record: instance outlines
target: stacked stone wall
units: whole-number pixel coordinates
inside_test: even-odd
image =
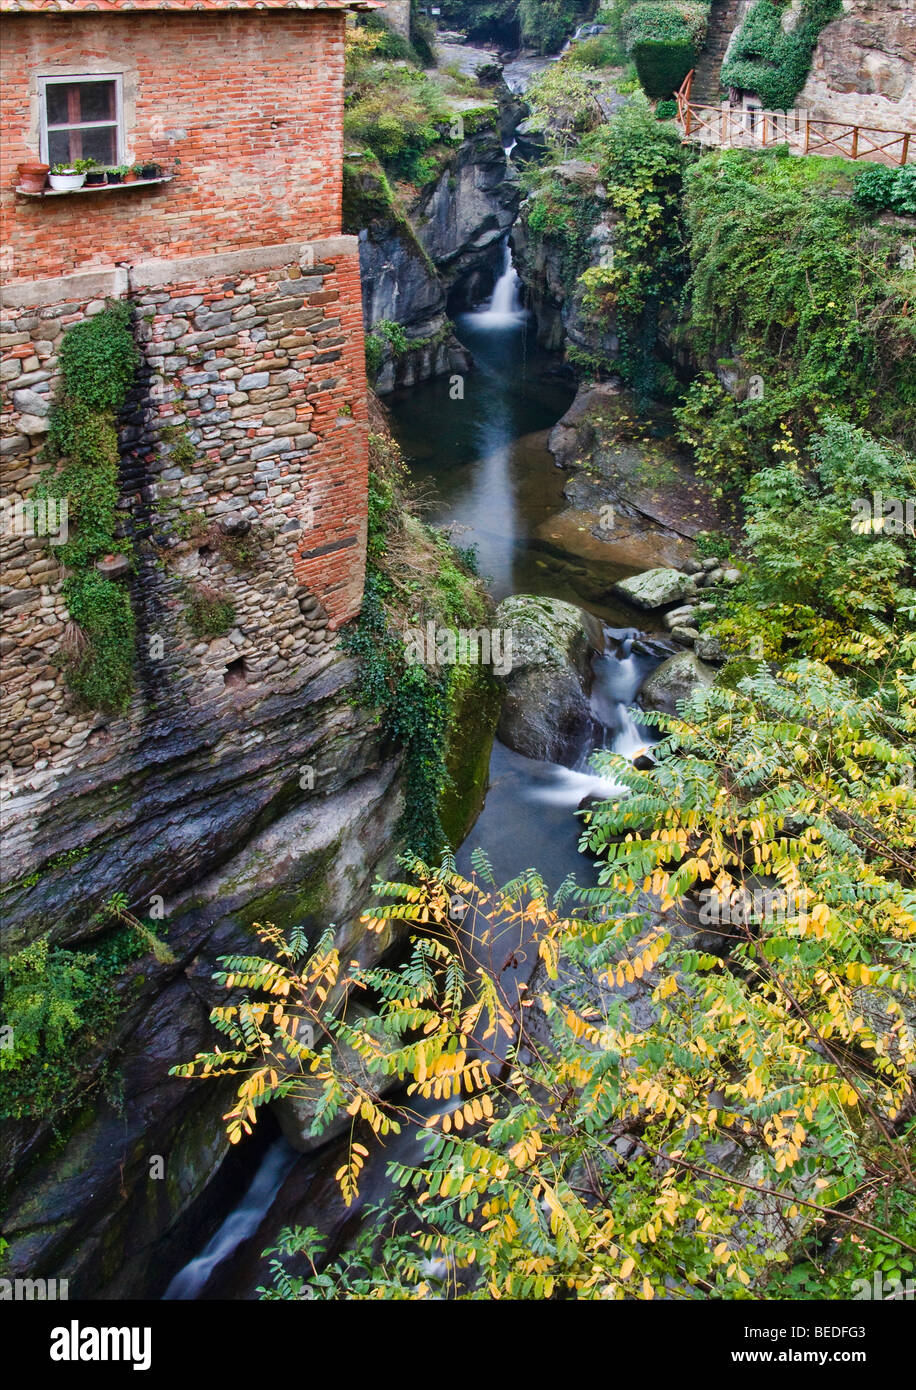
[[[57,783],[64,768],[106,758],[167,725],[177,716],[295,686],[331,656],[338,628],[359,611],[365,560],[368,431],[357,242],[351,237],[187,260],[151,261],[123,269],[11,286],[2,319],[2,485],[3,728],[0,752],[7,792]],[[128,585],[137,622],[136,690],[125,718],[80,709],[61,671],[69,623],[55,547],[34,533],[26,503],[41,471],[61,337],[70,325],[103,309],[109,297],[129,300],[143,365],[121,424],[121,525],[133,544],[134,569],[117,581]],[[188,626],[189,605],[201,593],[231,600],[237,615],[227,635],[201,641]]]

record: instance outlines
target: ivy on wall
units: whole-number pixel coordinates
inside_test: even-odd
[[[130,543],[116,534],[119,463],[117,421],[141,361],[131,330],[129,305],[110,300],[103,311],[74,325],[64,334],[59,354],[60,377],[51,416],[45,458],[56,462],[41,475],[32,498],[67,502],[67,541],[55,549],[56,558],[68,569],[62,591],[74,625],[64,653],[65,680],[86,705],[114,714],[126,711],[133,687],[135,623],[129,595],[121,585],[100,573],[95,563],[107,554],[130,555]]]
[[[447,840],[439,811],[451,780],[448,769],[449,732],[456,700],[469,681],[489,679],[481,669],[455,665],[439,667],[409,660],[403,635],[406,627],[422,628],[429,619],[456,628],[479,628],[485,616],[485,601],[476,576],[473,554],[457,552],[443,535],[430,531],[410,513],[404,494],[404,467],[397,444],[385,435],[370,435],[372,469],[369,480],[367,567],[363,603],[359,619],[342,633],[340,647],[358,661],[355,700],[360,706],[377,710],[384,734],[404,750],[405,810],[397,829],[408,847],[416,853],[438,854]]]
[[[748,14],[728,61],[723,66],[721,77],[722,84],[756,94],[767,109],[786,110],[792,107],[807,78],[820,31],[843,12],[841,0],[805,0],[792,28],[783,28],[789,0],[758,0]]]

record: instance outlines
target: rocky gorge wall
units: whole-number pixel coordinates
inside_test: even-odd
[[[843,0],[844,15],[827,25],[820,34],[807,81],[795,104],[815,116],[892,130],[912,130],[916,135],[916,5],[913,0]]]
[[[367,963],[385,951],[391,940],[365,933],[356,922],[377,868],[390,862],[402,797],[397,779],[399,761],[381,747],[374,721],[349,705],[352,665],[337,656],[300,688],[210,727],[175,730],[158,751],[158,764],[121,762],[122,783],[101,792],[91,779],[74,779],[58,811],[59,843],[83,843],[89,852],[68,870],[70,884],[46,875],[29,892],[48,923],[74,885],[137,882],[142,873],[166,895],[160,924],[175,960],[162,964],[147,955],[124,970],[113,984],[118,1019],[108,1035],[92,1044],[82,1061],[83,1100],[75,1112],[4,1121],[2,1155],[8,1266],[13,1276],[68,1278],[71,1298],[160,1296],[172,1273],[187,1257],[189,1228],[207,1236],[218,1219],[221,1170],[229,1148],[221,1118],[233,1091],[169,1077],[168,1068],[215,1044],[208,1011],[226,998],[210,979],[220,955],[252,951],[254,920],[302,925],[312,938],[336,921],[338,948]],[[64,939],[91,951],[95,927],[84,918]],[[315,770],[315,789],[303,788],[299,769],[308,762]],[[163,880],[167,864],[173,880],[186,886],[173,892]],[[175,826],[173,807],[182,807],[180,829]]]
[[[337,631],[360,607],[365,556],[368,427],[356,242],[339,238],[182,261],[156,262],[7,287],[3,322],[3,671],[4,953],[11,956],[39,937],[68,950],[94,951],[112,927],[99,905],[120,893],[138,917],[154,920],[174,959],[166,963],[146,954],[115,974],[108,988],[114,1024],[79,1041],[79,1104],[63,1095],[43,1112],[4,1118],[2,1162],[9,1268],[26,1277],[70,1278],[72,1297],[158,1295],[171,1232],[194,1208],[204,1221],[227,1147],[219,1116],[226,1104],[168,1076],[168,1067],[211,1042],[209,980],[217,955],[250,947],[256,917],[319,932],[334,921],[350,955],[365,948],[356,920],[378,864],[391,850],[402,803],[394,751],[383,746],[375,718],[352,708],[353,665],[336,650]],[[109,298],[129,301],[142,366],[120,422],[120,527],[135,557],[115,581],[128,591],[136,624],[134,696],[123,715],[81,707],[60,669],[70,620],[61,587],[65,572],[26,506],[40,474],[63,332],[103,310]],[[201,638],[192,628],[188,610],[199,593],[232,603],[229,631]],[[370,937],[371,954],[388,944]]]
[[[507,161],[503,141],[505,125],[497,108],[445,158],[436,176],[405,202],[392,202],[382,168],[369,157],[347,157],[344,202],[347,229],[358,233],[366,333],[386,322],[402,326],[407,339],[406,348],[395,348],[383,335],[376,336],[383,358],[374,386],[379,395],[439,375],[468,370],[469,358],[454,334],[448,311],[486,298],[502,268],[502,245],[516,217],[520,196],[516,172]]]

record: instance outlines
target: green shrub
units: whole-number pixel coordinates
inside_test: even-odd
[[[749,634],[760,634],[766,655],[781,658],[812,655],[835,662],[851,635],[863,634],[880,641],[894,624],[899,638],[912,623],[906,617],[916,598],[907,582],[916,558],[916,543],[904,534],[877,535],[870,529],[853,527],[859,499],[871,499],[876,491],[892,497],[898,479],[913,476],[916,460],[845,422],[826,416],[820,432],[812,438],[804,456],[804,468],[792,457],[756,472],[745,493],[746,535],[751,561],[740,584],[728,595],[735,615],[721,624],[722,636],[739,635],[735,648],[747,651]]]
[[[656,106],[655,113],[656,119],[660,121],[672,119],[676,117],[678,112],[678,104],[676,100],[672,99],[659,100]]]
[[[633,6],[623,17],[622,31],[627,51],[634,63],[643,89],[650,98],[667,98],[679,87],[696,61],[704,39],[709,6],[648,1]]]
[[[782,27],[782,17],[789,0],[756,0],[745,21],[728,60],[722,67],[721,84],[756,94],[768,110],[787,110],[792,107],[807,78],[820,31],[831,21],[843,13],[841,0],[805,0],[795,29],[787,34]]]
[[[583,133],[597,127],[604,118],[597,103],[594,83],[588,79],[584,71],[563,63],[557,63],[548,67],[531,82],[525,95],[539,129],[544,129],[567,145],[577,139]]]
[[[81,404],[89,411],[100,412],[120,410],[140,363],[139,354],[130,331],[130,309],[127,303],[110,300],[105,310],[71,327],[62,338],[58,361],[64,396]]]
[[[3,1024],[12,1029],[11,1046],[0,1049],[0,1071],[16,1071],[28,1059],[41,1051],[48,1061],[63,1053],[72,1034],[79,1030],[82,1022],[82,1009],[92,990],[90,971],[94,956],[49,947],[48,937],[42,937],[8,959],[0,957],[0,981],[3,987]]]
[[[71,637],[63,659],[65,680],[87,706],[122,714],[130,703],[135,625],[128,593],[96,570],[95,561],[107,554],[130,554],[130,544],[117,536],[117,517],[119,458],[116,412],[123,407],[140,361],[131,331],[129,305],[110,300],[102,312],[73,326],[63,335],[59,355],[61,377],[51,414],[45,456],[59,460],[58,465],[44,471],[32,495],[36,498],[68,500],[68,539],[54,550],[55,558],[72,570],[62,589],[72,620],[81,629]]]
[[[399,178],[420,185],[429,177],[430,165],[419,163],[432,147],[448,140],[453,118],[440,86],[423,73],[415,70],[378,66],[350,95],[344,121],[346,140],[371,150],[387,170]]]
[[[366,339],[366,353],[367,375],[373,383],[385,359],[385,344],[389,345],[396,357],[403,355],[410,348],[410,342],[404,329],[401,325],[391,320],[380,320]]]
[[[614,264],[586,269],[579,280],[587,305],[617,333],[620,345],[616,367],[625,380],[645,396],[666,391],[665,374],[660,371],[656,351],[660,313],[677,307],[686,273],[681,202],[682,178],[687,156],[676,130],[657,121],[643,93],[636,93],[616,115],[583,143],[583,150],[598,162],[600,177],[607,189],[606,202],[615,214]]]
[[[889,227],[866,225],[850,199],[831,195],[835,176],[828,162],[817,157],[778,159],[736,151],[706,156],[687,170],[685,203],[692,269],[687,296],[689,330],[696,355],[708,362],[740,356],[746,376],[761,376],[763,395],[736,401],[714,378],[699,378],[679,415],[682,437],[696,449],[699,463],[740,486],[754,469],[768,466],[788,445],[812,432],[820,415],[834,414],[913,448],[916,439],[916,378],[911,367],[916,339],[912,313],[912,276],[899,270],[899,233]]]
[[[916,215],[916,165],[909,164],[898,171],[892,192],[890,206],[897,214]]]
[[[896,170],[880,165],[870,165],[859,173],[855,182],[853,197],[857,205],[871,210],[882,211],[890,207],[892,193],[896,182]]]
[[[200,586],[192,591],[185,616],[189,627],[196,637],[207,640],[227,635],[234,625],[236,616],[236,607],[230,599],[222,597],[214,590],[206,586]]]
[[[856,204],[865,209],[876,212],[892,211],[902,214],[916,214],[916,166],[910,165],[897,169],[879,165],[869,165],[858,174],[855,183],[853,196]]]
[[[124,713],[129,705],[133,684],[135,621],[128,592],[118,583],[101,575],[94,567],[70,576],[64,583],[62,592],[72,619],[80,627],[82,635],[66,662],[65,671],[67,682],[87,706],[112,713]]]
[[[366,336],[365,345],[365,356],[367,377],[371,386],[376,380],[384,359],[384,348],[380,339],[371,334]]]
[[[607,34],[583,39],[571,47],[564,61],[569,65],[600,69],[604,67],[621,66],[625,61],[626,56],[617,40]]]
[[[393,61],[405,61],[416,64],[419,62],[418,55],[410,41],[390,27],[384,19],[374,14],[358,15],[357,24],[377,36],[377,45],[373,51],[376,57]]]
[[[149,925],[128,912],[125,894],[115,894],[91,919],[99,928],[92,939],[92,953],[51,945],[46,935],[9,958],[0,957],[0,986],[3,992],[3,1026],[12,1029],[11,1044],[0,1049],[0,1070],[3,1074],[0,1118],[45,1117],[59,1134],[61,1121],[84,1101],[88,1092],[111,1079],[111,1061],[105,1058],[91,1066],[92,1047],[113,1028],[125,1007],[125,995],[113,987],[125,968],[151,950],[158,961],[174,964],[175,956]],[[67,851],[46,863],[46,870],[82,857],[82,852]]]

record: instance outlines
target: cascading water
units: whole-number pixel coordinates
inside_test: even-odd
[[[164,1300],[187,1300],[199,1297],[216,1267],[233,1255],[240,1245],[257,1231],[299,1154],[281,1137],[269,1148],[241,1202],[224,1221],[200,1255],[189,1262],[173,1278],[163,1296]]]
[[[493,295],[487,308],[477,312],[472,316],[475,327],[500,329],[513,328],[524,322],[527,316],[521,302],[521,282],[513,262],[511,246],[507,237],[505,244],[503,269],[494,289]]]
[[[594,682],[591,697],[592,726],[585,735],[578,753],[570,756],[569,766],[553,765],[553,776],[537,788],[532,799],[542,804],[573,809],[586,797],[607,798],[620,795],[625,789],[620,783],[598,774],[592,765],[594,751],[605,750],[617,753],[631,761],[648,752],[655,738],[654,731],[640,725],[633,713],[632,707],[641,683],[658,662],[656,657],[637,656],[633,651],[633,643],[639,634],[635,629],[617,629],[605,627],[606,640],[619,648],[619,655],[610,649],[594,658]]]

